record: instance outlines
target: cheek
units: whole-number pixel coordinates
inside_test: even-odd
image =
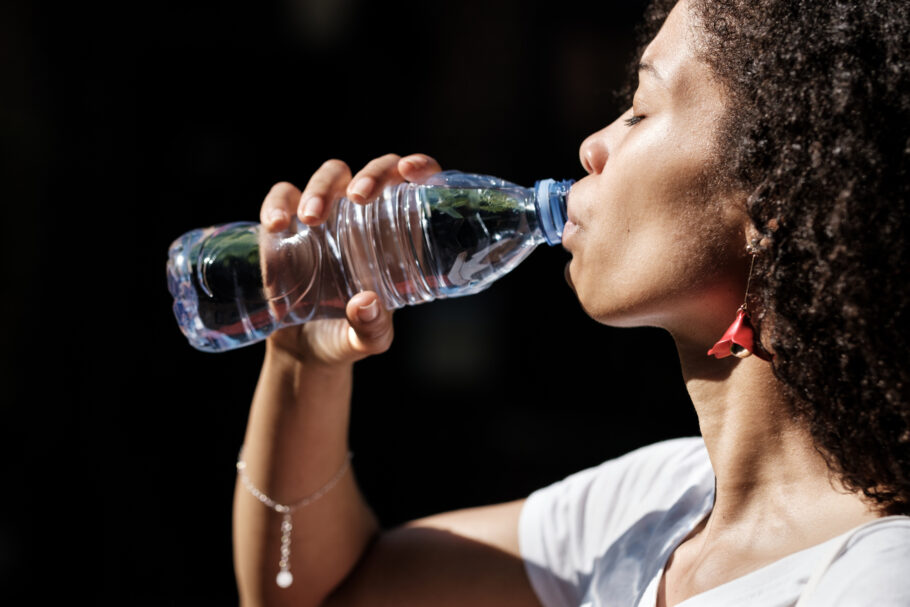
[[[704,229],[706,221],[711,222],[718,211],[704,193],[701,166],[691,156],[666,154],[667,146],[640,146],[620,151],[628,153],[616,155],[614,164],[599,177],[588,217],[588,229],[591,247],[586,253],[599,258],[604,262],[641,265],[652,258],[685,255],[690,235]]]
[[[587,223],[584,246],[579,248],[571,266],[572,277],[581,303],[594,318],[613,324],[630,324],[659,317],[674,300],[714,289],[731,254],[731,243],[740,241],[736,218],[723,210],[729,207],[710,194],[704,184],[707,161],[694,154],[671,154],[672,145],[614,157],[615,164],[597,178]]]

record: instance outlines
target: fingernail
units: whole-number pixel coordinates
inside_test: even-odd
[[[370,322],[376,319],[379,314],[378,300],[372,300],[374,301],[365,306],[361,306],[358,311],[358,317],[363,322]]]
[[[351,193],[359,196],[364,199],[366,199],[372,191],[376,184],[375,179],[368,177],[363,177],[356,181],[351,188]]]
[[[323,209],[322,200],[319,196],[312,196],[305,202],[303,210],[303,220],[312,219],[317,219],[321,214]]]
[[[285,211],[281,209],[272,209],[269,214],[269,221],[273,224],[280,222],[286,219],[287,216]]]

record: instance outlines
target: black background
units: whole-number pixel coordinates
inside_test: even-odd
[[[263,352],[262,344],[215,356],[192,350],[175,325],[164,270],[168,244],[186,230],[228,221],[253,220],[270,185],[284,179],[302,185],[323,160],[338,156],[356,169],[381,153],[427,152],[448,168],[492,174],[526,186],[543,177],[581,178],[577,148],[586,135],[610,123],[621,109],[616,96],[632,54],[643,2],[476,0],[373,2],[365,0],[253,0],[53,5],[15,0],[0,8],[3,259],[3,391],[0,570],[4,587],[40,597],[57,590],[96,605],[229,605],[237,603],[231,556],[231,506],[236,458]],[[356,365],[351,443],[362,488],[386,526],[437,511],[514,499],[577,470],[656,440],[698,432],[669,336],[655,329],[616,330],[587,318],[562,278],[567,252],[545,246],[483,294],[399,310],[392,350]]]

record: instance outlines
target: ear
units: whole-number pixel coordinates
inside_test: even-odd
[[[757,244],[763,236],[762,232],[754,225],[747,210],[748,193],[735,189],[727,188],[720,199],[721,208],[729,227],[742,235],[741,245],[739,245],[744,253],[750,245]]]
[[[777,230],[778,224],[777,220],[772,218],[766,225],[763,231],[758,229],[747,216],[744,230],[744,234],[747,245],[752,247],[759,252],[769,250],[774,233]]]
[[[747,218],[747,220],[744,233],[747,249],[752,248],[750,249],[761,250],[763,247],[763,235],[757,228],[752,221]]]

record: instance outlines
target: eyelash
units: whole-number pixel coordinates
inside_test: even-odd
[[[644,116],[639,116],[641,115],[636,116],[634,115],[624,121],[626,125],[626,126],[631,127],[643,120]]]

